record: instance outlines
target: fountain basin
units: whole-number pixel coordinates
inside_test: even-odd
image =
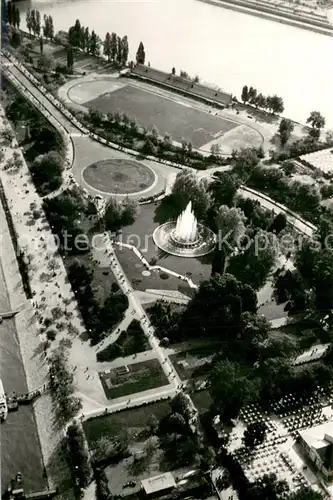
[[[182,239],[177,232],[176,228],[177,226],[177,221],[169,221],[156,228],[153,234],[153,238],[154,242],[160,249],[169,254],[181,257],[193,258],[203,256],[208,254],[214,250],[217,241],[216,236],[210,229],[202,224],[198,223],[197,222],[195,239],[191,240]]]

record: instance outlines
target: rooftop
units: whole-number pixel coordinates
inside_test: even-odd
[[[169,472],[163,474],[152,477],[141,481],[142,486],[148,495],[159,491],[175,487],[176,485],[173,475]]]
[[[323,424],[307,429],[303,431],[299,431],[299,434],[305,443],[312,448],[316,450],[322,461],[323,465],[327,468],[331,467],[332,461],[333,446],[332,442],[333,442],[332,422],[328,422]]]

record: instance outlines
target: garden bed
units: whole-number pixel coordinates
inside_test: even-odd
[[[162,369],[158,360],[157,359],[153,359],[144,362],[131,364],[126,367],[120,367],[112,370],[108,373],[99,373],[100,378],[105,394],[108,399],[114,399],[163,386],[168,385],[168,380]],[[124,368],[124,370],[119,369]]]

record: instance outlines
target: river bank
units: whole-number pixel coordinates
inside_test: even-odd
[[[1,311],[15,308],[19,306],[23,309],[15,318],[5,319],[0,325],[0,350],[1,354],[0,375],[6,391],[10,394],[14,391],[18,394],[26,393],[31,386],[28,375],[31,371],[28,351],[21,341],[22,335],[21,329],[26,329],[26,336],[32,333],[27,323],[30,304],[26,299],[10,234],[3,205],[0,201],[0,236],[1,240],[0,253],[0,305]],[[1,426],[1,493],[3,493],[14,475],[20,470],[24,476],[25,486],[27,493],[43,490],[46,485],[40,443],[36,421],[32,405],[20,406],[17,412],[9,413],[7,420]]]
[[[48,266],[55,249],[53,236],[50,227],[41,217],[31,223],[31,205],[35,207],[34,211],[42,213],[42,201],[38,196],[32,183],[29,171],[21,152],[14,139],[13,145],[3,148],[5,157],[2,164],[4,167],[15,151],[22,157],[23,164],[19,172],[2,171],[2,179],[3,189],[9,208],[16,234],[19,235],[19,245],[24,251],[28,264],[29,279],[33,293],[33,302],[26,299],[9,231],[3,231],[1,244],[4,276],[10,302],[6,309],[14,309],[25,300],[26,304],[24,311],[16,315],[13,320],[17,331],[17,338],[26,378],[26,387],[23,392],[32,391],[46,384],[49,380],[47,359],[44,350],[46,336],[41,334],[41,325],[47,317],[52,317],[50,311],[61,304],[61,299],[66,297],[72,301],[71,287],[66,283],[66,275],[60,256],[56,258],[60,273],[55,271],[53,277],[46,282],[41,277],[50,274]],[[38,442],[30,443],[30,454],[24,451],[13,459],[13,466],[20,467],[20,471],[25,477],[25,470],[31,466],[40,471],[40,476],[44,482],[38,489],[44,489],[46,481],[49,488],[54,488],[58,482],[55,478],[58,472],[53,461],[57,459],[58,446],[64,434],[55,423],[52,400],[49,393],[44,393],[33,404],[40,446]],[[43,459],[39,458],[40,470],[36,461],[29,456],[40,448]],[[0,117],[0,128],[6,127],[3,113]],[[72,303],[69,309],[76,309],[76,304]],[[38,319],[38,309],[43,318]],[[73,324],[77,323],[73,313]],[[18,471],[13,469],[12,476]],[[48,245],[43,242],[45,237]],[[66,324],[65,332],[69,331]],[[43,236],[40,234],[43,226]]]
[[[201,2],[236,11],[283,24],[302,29],[314,32],[319,34],[333,37],[333,27],[327,21],[327,27],[324,26],[324,21],[320,21],[316,15],[310,15],[305,16],[293,14],[291,11],[283,10],[277,6],[273,7],[271,3],[263,1],[257,2],[246,0],[198,0]]]

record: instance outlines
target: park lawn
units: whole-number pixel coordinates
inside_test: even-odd
[[[157,359],[153,359],[147,361],[128,365],[129,372],[124,374],[119,374],[118,372],[119,368],[111,370],[109,374],[101,373],[99,374],[107,399],[114,399],[163,386],[168,385],[168,380],[162,369],[158,360]]]
[[[217,346],[206,346],[201,349],[193,349],[170,355],[169,357],[182,381],[192,378],[196,378],[205,379],[207,372],[209,369],[210,363],[213,356],[217,351]]]
[[[193,402],[199,413],[202,414],[206,412],[210,409],[211,405],[213,402],[208,390],[206,388],[205,390],[194,392],[191,396]]]
[[[89,447],[91,447],[93,443],[104,437],[112,438],[117,437],[122,430],[134,430],[137,434],[147,426],[152,416],[159,420],[166,416],[172,411],[168,401],[159,401],[136,408],[121,411],[108,415],[98,417],[88,420],[83,423],[83,427],[88,443]]]
[[[187,275],[197,285],[202,281],[210,278],[211,272],[211,254],[198,259],[194,258],[182,258],[163,253],[158,249],[153,240],[153,233],[157,226],[170,218],[174,218],[177,214],[169,214],[160,203],[154,203],[141,206],[140,215],[132,225],[123,227],[119,237],[119,241],[126,244],[130,244],[136,247],[147,261],[171,270],[182,275]],[[116,246],[116,253],[125,273],[132,281],[134,288],[139,290],[154,289],[177,290],[190,296],[193,290],[188,286],[186,282],[176,277],[170,275],[166,278],[162,272],[155,271],[151,271],[151,275],[147,277],[142,275],[145,268],[139,259],[132,250],[125,248]]]

